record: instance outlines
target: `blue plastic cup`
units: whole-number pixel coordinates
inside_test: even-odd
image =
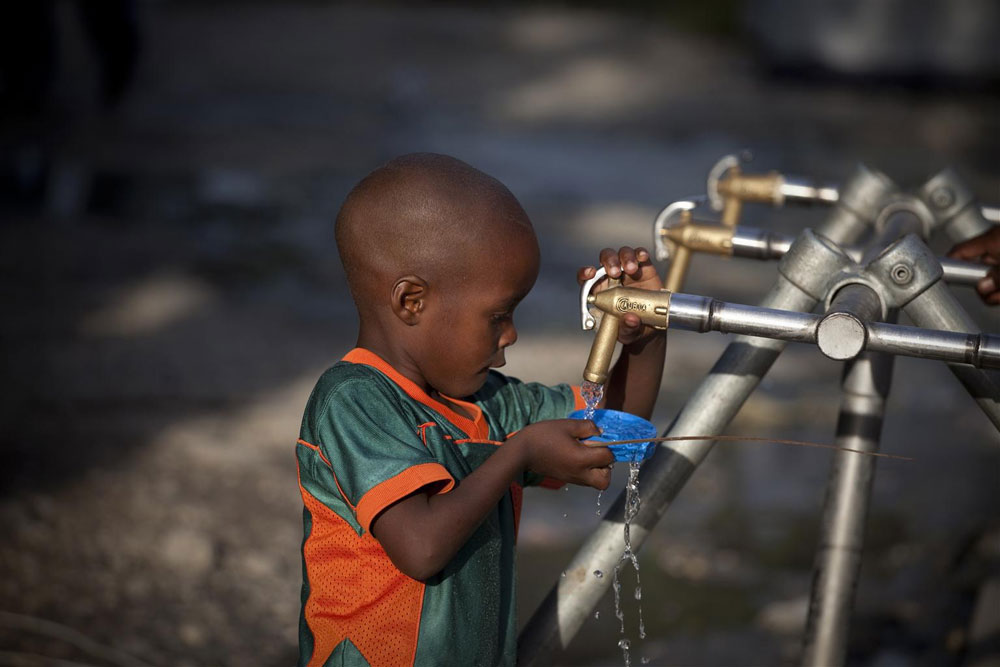
[[[588,441],[605,442],[613,442],[621,440],[639,440],[656,437],[657,427],[647,420],[626,412],[606,409],[597,409],[592,419],[603,432],[599,435],[586,438]],[[610,445],[609,448],[616,461],[633,462],[643,461],[651,457],[656,448],[656,442],[639,442],[635,443]],[[584,419],[585,410],[576,410],[568,416],[572,419]]]

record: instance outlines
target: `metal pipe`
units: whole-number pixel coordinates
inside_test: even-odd
[[[985,264],[979,264],[948,258],[938,258],[943,270],[943,280],[950,284],[971,286],[975,286],[979,281],[987,276],[991,267]]]
[[[808,205],[817,204],[831,205],[836,203],[839,197],[839,193],[835,185],[826,185],[818,186],[806,179],[793,176],[784,176],[779,186],[779,192],[783,202]]]
[[[969,334],[979,332],[979,328],[959,303],[944,283],[937,281],[904,306],[903,310],[917,326]],[[964,365],[949,363],[949,367],[994,425],[1000,430],[1000,384],[995,376],[981,370]],[[986,340],[987,357],[997,348],[994,341]],[[980,355],[983,348],[980,343]]]
[[[585,380],[601,383],[605,379],[616,339],[619,314],[633,313],[646,325],[705,333],[712,331],[809,344],[815,343],[826,356],[841,360],[854,358],[863,351],[875,351],[989,368],[1000,368],[1000,336],[989,334],[971,334],[877,322],[882,317],[883,305],[878,295],[868,284],[848,283],[838,289],[826,313],[822,315],[725,302],[705,296],[623,287],[612,288],[590,297],[587,304],[599,308],[613,323],[605,330],[604,321],[597,333],[584,375]]]
[[[881,300],[871,287],[858,283],[852,283],[841,288],[835,295],[829,308],[817,325],[816,332],[816,341],[819,348],[827,357],[837,360],[853,359],[865,349],[868,338],[868,322],[880,318],[882,311]]]
[[[968,364],[980,368],[1000,368],[1000,336],[982,333],[978,334],[928,329],[876,322],[868,324],[866,350],[889,353],[895,355],[937,360],[952,363]]]
[[[958,243],[979,235],[989,230],[992,225],[984,217],[982,208],[976,204],[974,194],[953,169],[946,168],[931,178],[919,189],[917,194],[927,205],[932,212],[937,222],[936,226],[942,229],[952,243]]]
[[[802,177],[785,175],[780,178],[778,189],[780,203],[789,203],[809,205],[834,205],[840,200],[840,189],[835,185],[828,185],[818,186],[808,179]],[[947,187],[950,181],[957,178],[952,170],[946,170],[945,176],[939,175],[929,183],[930,187],[925,186],[925,193],[928,197],[943,185]],[[993,224],[1000,223],[1000,206],[993,206],[981,205],[978,211],[984,220]],[[943,190],[936,195],[937,201],[942,202],[947,206],[950,198],[954,198],[954,193]],[[975,235],[975,230],[967,230],[965,235]]]
[[[794,240],[794,236],[741,225],[734,228],[732,239],[733,256],[750,259],[765,260],[780,259],[788,250]],[[975,286],[982,278],[986,277],[992,266],[985,264],[981,264],[939,256],[938,260],[944,271],[944,282],[956,285]],[[848,247],[842,249],[856,261],[860,261],[864,253],[863,247]]]
[[[708,297],[686,294],[673,294],[670,301],[669,316],[669,327],[699,332],[717,331],[723,333],[732,333],[795,342],[812,343],[816,342],[816,326],[820,318],[814,314],[724,302]]]
[[[754,259],[766,260],[779,259],[787,252],[794,240],[794,236],[781,234],[747,226],[739,225],[734,228],[734,232],[731,240],[733,256]]]
[[[828,484],[805,635],[802,665],[806,667],[835,667],[845,664],[849,623],[861,562],[865,526],[875,469],[875,458],[854,452],[837,451]],[[886,400],[891,382],[893,356],[867,352],[846,365],[842,385],[842,402],[838,419],[836,446],[863,452],[877,452]]]

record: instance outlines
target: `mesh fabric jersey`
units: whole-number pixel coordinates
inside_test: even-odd
[[[371,522],[389,505],[424,487],[446,493],[484,462],[509,435],[536,421],[561,418],[584,405],[578,391],[564,384],[553,387],[518,381],[491,370],[483,389],[459,403],[473,418],[464,417],[434,399],[372,352],[357,348],[321,376],[307,403],[297,447],[299,483],[304,505],[303,579],[299,666],[497,665],[513,664],[516,651],[515,542],[523,485],[543,483],[535,474],[516,481],[443,571],[425,581],[417,581],[397,570],[370,531]]]

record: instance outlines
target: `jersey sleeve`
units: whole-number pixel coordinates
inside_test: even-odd
[[[540,421],[566,418],[572,411],[585,407],[578,387],[562,384],[551,386],[535,382],[525,383],[516,378],[504,376],[498,373],[492,373],[483,392],[485,405],[508,436],[530,424]]]
[[[539,383],[525,383],[517,379],[492,372],[486,385],[480,393],[483,397],[483,403],[487,410],[498,422],[498,426],[508,437],[526,426],[539,421],[566,418],[573,410],[582,409],[585,405],[578,387],[562,384],[551,386]],[[526,471],[519,483],[522,487],[540,485],[552,488],[562,487],[563,482]]]
[[[339,384],[321,396],[311,398],[303,424],[300,445],[315,452],[311,456],[320,460],[310,468],[315,475],[304,474],[300,455],[300,475],[304,489],[310,483],[324,487],[325,494],[340,499],[361,531],[369,531],[372,521],[388,506],[420,489],[432,485],[436,493],[447,492],[454,486],[454,479],[444,466],[431,454],[420,438],[418,425],[395,394],[370,381],[353,379]]]

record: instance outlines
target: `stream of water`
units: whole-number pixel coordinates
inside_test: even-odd
[[[646,636],[642,612],[641,600],[642,594],[638,559],[632,549],[630,538],[630,528],[631,522],[639,510],[641,502],[639,494],[638,478],[641,462],[630,462],[628,479],[626,485],[626,502],[624,516],[624,550],[621,558],[614,569],[613,578],[613,585],[615,608],[615,614],[619,621],[622,638],[617,645],[622,649],[625,667],[630,667],[630,641],[624,637],[625,630],[624,613],[621,602],[621,586],[620,573],[623,563],[630,562],[635,571],[636,577],[636,584],[634,595],[638,605],[639,633],[640,640]]]

